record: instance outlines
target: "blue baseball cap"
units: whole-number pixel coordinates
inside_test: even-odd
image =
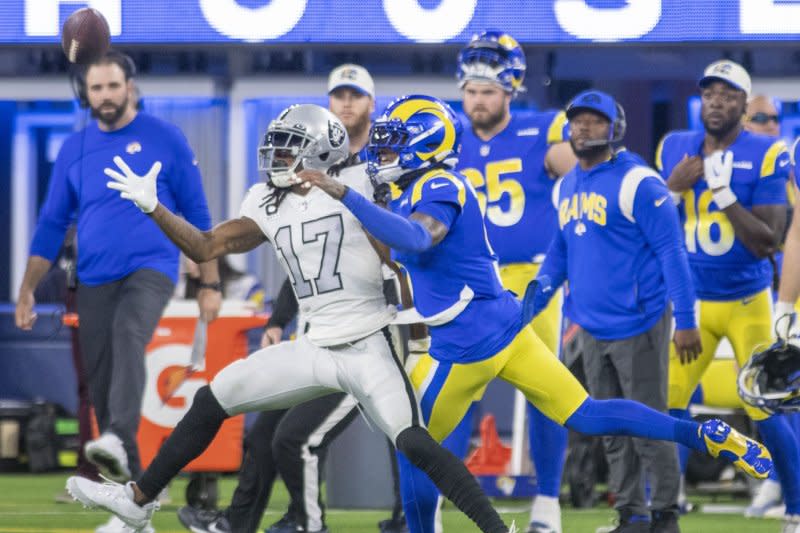
[[[572,119],[579,112],[585,110],[589,110],[597,113],[605,117],[613,124],[617,118],[617,106],[614,98],[608,94],[601,91],[593,90],[588,90],[580,93],[566,106],[566,115],[568,119]]]

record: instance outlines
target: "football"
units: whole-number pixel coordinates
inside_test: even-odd
[[[62,29],[62,48],[66,56],[71,63],[86,64],[91,62],[106,53],[110,45],[110,33],[108,23],[100,12],[95,9],[86,7],[78,10],[71,14],[65,22]]]

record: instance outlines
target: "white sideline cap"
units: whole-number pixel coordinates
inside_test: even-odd
[[[720,60],[711,64],[705,69],[703,77],[699,80],[698,85],[702,88],[714,81],[722,81],[744,92],[749,99],[751,92],[751,79],[748,73],[742,66],[735,62],[728,60]]]
[[[331,71],[328,82],[328,94],[341,87],[349,87],[369,96],[374,98],[374,82],[370,74],[364,67],[354,64],[344,64],[337,67]]]

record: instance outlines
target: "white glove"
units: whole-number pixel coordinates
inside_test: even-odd
[[[159,161],[155,162],[146,175],[142,176],[135,174],[119,155],[112,159],[122,173],[110,168],[105,168],[103,173],[117,181],[111,181],[106,184],[108,188],[120,191],[120,197],[133,201],[145,214],[153,213],[158,204],[156,181],[163,164]]]
[[[790,338],[800,336],[800,328],[798,328],[797,317],[793,303],[779,301],[776,305],[774,314],[775,318],[774,323],[774,328],[776,335],[781,342],[788,342]]]
[[[704,159],[704,174],[708,187],[713,191],[720,189],[729,188],[731,180],[733,167],[733,153],[729,151],[722,152],[721,150],[717,150]]]
[[[730,151],[723,152],[719,150],[704,159],[704,175],[708,186],[712,191],[714,201],[719,209],[723,210],[737,202],[737,197],[730,187],[733,167],[733,153]]]

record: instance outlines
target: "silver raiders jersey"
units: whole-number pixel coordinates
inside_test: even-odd
[[[309,324],[308,339],[317,346],[331,346],[361,339],[389,324],[396,312],[385,300],[380,258],[370,243],[360,223],[341,202],[332,198],[318,188],[312,188],[304,197],[289,191],[273,214],[268,214],[264,201],[268,193],[268,186],[261,182],[250,189],[241,207],[240,216],[254,220],[272,244],[279,260],[288,274],[298,301],[300,314]],[[363,163],[342,170],[339,179],[352,189],[369,198],[374,193]]]

